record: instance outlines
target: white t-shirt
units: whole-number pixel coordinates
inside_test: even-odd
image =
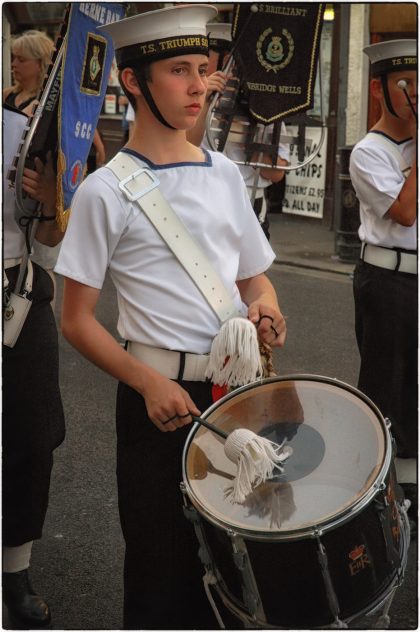
[[[116,288],[119,308],[118,331],[123,338],[162,348],[206,354],[220,326],[216,316],[194,283],[149,221],[141,212],[137,204],[128,202],[118,187],[118,179],[107,167],[96,170],[81,184],[73,199],[71,216],[55,270],[59,273],[92,287],[101,289],[108,268]],[[206,162],[172,164],[156,166],[141,156],[130,151],[142,166],[150,167],[160,182],[160,190],[209,259],[226,286],[238,310],[246,315],[236,284],[237,280],[250,278],[267,270],[275,256],[258,223],[238,168],[222,154],[206,151]]]
[[[12,165],[13,160],[17,152],[28,118],[25,114],[13,111],[3,106],[3,197],[3,232],[4,240],[3,257],[6,259],[19,258],[25,253],[25,239],[24,234],[17,224],[15,218],[15,190],[9,187],[9,183],[7,175]]]
[[[375,139],[376,134],[381,134],[376,132],[369,134],[356,145],[351,153],[350,164],[350,176],[360,204],[360,221],[359,236],[361,240],[373,245],[388,247],[397,247],[414,251],[417,247],[417,223],[410,227],[402,226],[385,215],[398,196],[405,181],[398,159],[391,150]],[[389,139],[401,154],[408,166],[412,164],[414,159],[415,144],[412,139],[398,142]]]
[[[245,157],[243,147],[238,142],[227,141],[222,153],[234,162],[243,161]],[[248,193],[251,194],[255,179],[256,171],[252,166],[239,164],[237,165],[248,188]],[[278,156],[288,162],[290,161],[290,154],[288,145],[280,143],[278,147]],[[258,180],[257,187],[260,197],[264,189],[272,184],[271,180],[266,179],[260,175]],[[271,142],[271,138],[273,125],[269,125],[264,128],[263,139],[261,142]],[[205,148],[210,149],[206,134],[201,145]],[[281,135],[286,135],[286,128],[284,122],[281,125]]]

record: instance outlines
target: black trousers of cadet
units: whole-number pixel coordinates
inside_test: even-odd
[[[59,387],[58,360],[58,339],[55,319],[50,305],[53,295],[53,285],[51,277],[40,267],[33,263],[34,272],[32,304],[20,335],[14,347],[3,346],[2,489],[2,522],[3,546],[18,546],[32,540],[40,538],[48,505],[50,479],[53,462],[53,450],[63,441],[65,431],[63,410]],[[10,288],[14,288],[19,268],[15,267],[7,270]]]
[[[126,545],[124,573],[124,629],[215,629],[219,627],[205,593],[202,580],[204,569],[198,557],[198,544],[192,524],[184,517],[182,494],[179,487],[182,477],[182,453],[191,425],[166,433],[160,432],[148,418],[143,398],[127,385],[119,383],[117,399],[117,472],[120,518]],[[211,385],[201,382],[181,382],[181,386],[186,389],[203,413],[211,404]]]
[[[417,356],[418,338],[417,275],[387,270],[359,261],[355,270],[354,281],[355,317],[356,336],[361,358],[358,388],[370,398],[379,408],[383,416],[391,420],[391,431],[397,446],[397,456],[404,458],[417,458],[418,419],[417,414]]]

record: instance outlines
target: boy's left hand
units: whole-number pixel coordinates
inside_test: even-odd
[[[255,302],[249,306],[248,317],[256,326],[259,339],[273,347],[280,347],[284,345],[286,337],[286,322],[284,317],[280,311],[270,306]]]

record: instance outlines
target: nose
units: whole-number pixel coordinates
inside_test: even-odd
[[[190,87],[190,93],[195,94],[201,95],[205,93],[207,89],[207,77],[202,75],[197,71],[193,76]]]

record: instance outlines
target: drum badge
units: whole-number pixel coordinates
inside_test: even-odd
[[[105,63],[107,47],[107,40],[103,37],[92,33],[88,33],[85,47],[83,69],[81,78],[80,91],[86,94],[97,96],[101,95],[101,87],[103,76],[103,70]]]
[[[354,548],[348,555],[351,561],[349,565],[350,574],[353,576],[363,570],[368,566],[372,564],[367,554],[365,545],[359,545]]]
[[[281,35],[272,35],[273,31],[270,26],[262,33],[257,42],[256,51],[258,60],[263,67],[268,71],[272,71],[276,72],[286,67],[290,62],[294,53],[295,44],[292,36],[287,29],[282,29]]]

